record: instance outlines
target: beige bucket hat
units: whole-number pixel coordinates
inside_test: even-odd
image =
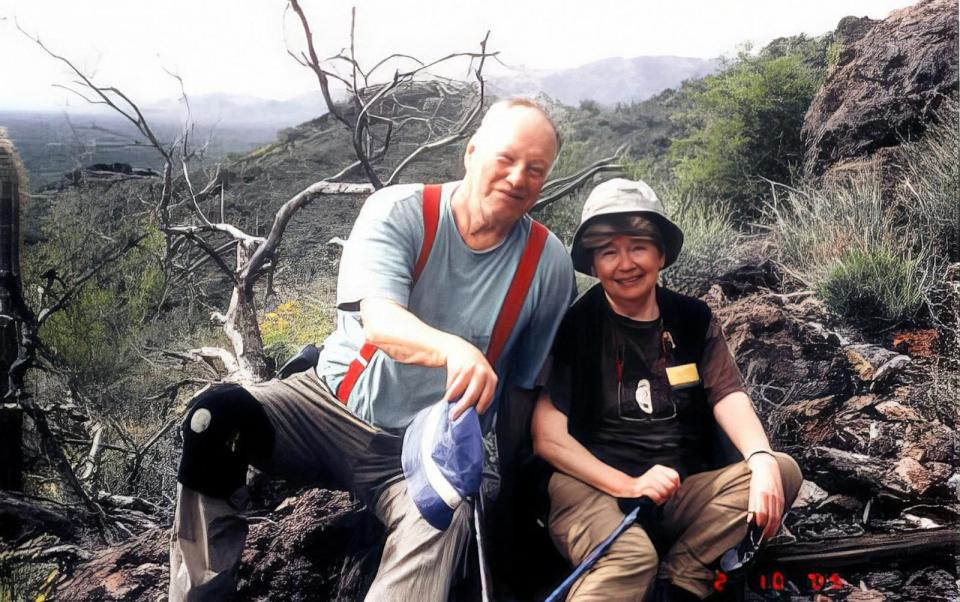
[[[668,218],[662,204],[652,189],[643,181],[634,181],[621,178],[615,178],[597,185],[590,194],[584,206],[580,222],[574,237],[571,253],[573,264],[576,270],[589,275],[592,273],[593,250],[583,244],[583,235],[590,226],[605,217],[637,215],[647,219],[657,227],[665,258],[664,269],[675,262],[682,248],[684,236],[682,230]]]

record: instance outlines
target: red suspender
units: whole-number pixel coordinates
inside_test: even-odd
[[[486,356],[490,365],[494,366],[509,338],[518,319],[528,291],[536,271],[549,232],[540,222],[532,221],[531,228],[521,259],[516,270],[492,332]]]
[[[533,221],[523,253],[494,326],[486,356],[491,366],[495,364],[508,340],[519,316],[531,283],[536,271],[548,233],[547,229],[540,223]],[[439,222],[441,185],[425,185],[423,193],[423,206],[424,236],[420,252],[414,269],[413,284],[417,282],[427,262],[435,240]],[[354,386],[378,348],[366,341],[359,351],[358,357],[351,362],[344,377],[337,390],[337,397],[342,404],[346,405]]]
[[[413,274],[413,286],[417,282],[425,266],[430,254],[435,240],[439,222],[441,191],[441,185],[425,185],[423,193],[423,216],[424,236],[420,251]]]
[[[337,390],[337,396],[341,403],[345,405],[354,386],[359,377],[368,364],[377,349],[375,345],[365,342],[359,352],[358,357],[353,360],[348,367],[347,371]]]
[[[439,222],[439,218],[441,194],[441,185],[424,185],[422,200],[424,233],[420,252],[413,272],[413,286],[417,282],[428,259],[434,243]],[[378,348],[366,341],[359,351],[358,357],[351,362],[344,377],[335,393],[342,404],[346,405],[353,388],[356,382]]]

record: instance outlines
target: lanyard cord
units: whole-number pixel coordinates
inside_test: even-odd
[[[626,344],[622,339],[619,325],[617,325],[613,316],[607,316],[610,318],[611,334],[612,334],[611,341],[614,347],[614,353],[616,370],[618,382],[622,385],[623,377],[624,361],[626,349]],[[676,348],[673,338],[670,332],[664,329],[662,316],[658,318],[659,340],[659,352],[658,361],[663,360],[668,364],[672,359],[672,353]],[[640,359],[652,374],[654,370],[648,364],[642,352],[639,355]]]

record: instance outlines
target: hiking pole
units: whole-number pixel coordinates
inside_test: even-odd
[[[544,602],[557,602],[575,582],[582,575],[592,567],[595,563],[609,548],[620,535],[636,522],[641,510],[653,505],[653,501],[646,497],[642,497],[637,505],[625,516],[621,522],[608,537],[595,547],[590,553],[560,585],[546,598]]]
[[[490,602],[490,580],[489,567],[486,561],[486,553],[482,529],[483,518],[482,495],[478,495],[473,506],[474,511],[473,515],[475,526],[481,585],[481,598],[482,602]]]

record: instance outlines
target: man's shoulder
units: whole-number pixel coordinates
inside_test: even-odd
[[[420,207],[423,188],[423,184],[400,184],[385,187],[376,191],[368,197],[364,203],[363,211],[379,214],[389,213],[399,206]]]
[[[547,236],[541,256],[541,261],[546,261],[553,265],[563,268],[569,268],[571,274],[573,269],[569,253],[564,245],[555,234],[548,229]]]

